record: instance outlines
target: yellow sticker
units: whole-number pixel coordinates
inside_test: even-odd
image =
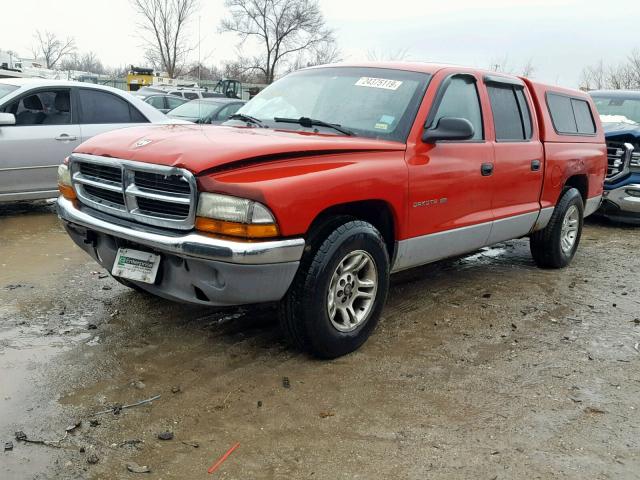
[[[386,130],[388,129],[388,125],[384,123],[376,123],[374,128],[377,129]]]

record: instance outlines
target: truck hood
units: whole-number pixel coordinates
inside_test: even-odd
[[[623,142],[625,141],[634,143],[640,141],[640,125],[627,122],[603,122],[603,130],[604,130],[606,139],[612,141],[619,141]]]
[[[265,162],[301,156],[370,151],[402,151],[407,147],[402,143],[363,138],[259,128],[215,126],[192,125],[159,125],[119,129],[93,137],[76,148],[75,153],[82,153],[184,168],[196,174],[240,162],[243,166],[247,160]]]

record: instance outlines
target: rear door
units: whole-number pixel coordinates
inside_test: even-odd
[[[9,196],[13,199],[28,198],[44,198],[57,195],[57,168],[79,143],[81,138],[76,111],[70,101],[71,92],[69,88],[40,88],[31,90],[5,105],[0,110],[7,113],[14,113],[16,117],[16,125],[0,126],[0,200],[3,195]]]
[[[148,122],[148,120],[132,105],[123,98],[110,92],[101,90],[86,88],[77,88],[77,96],[80,114],[80,120],[82,139],[84,141],[96,135],[104,132]]]
[[[491,140],[494,147],[495,165],[493,174],[496,187],[493,191],[492,206],[495,219],[489,242],[494,243],[527,235],[537,220],[540,208],[540,199],[544,175],[544,149],[540,139],[529,93],[524,84],[519,79],[489,75],[484,78],[490,102],[494,128],[494,136]]]

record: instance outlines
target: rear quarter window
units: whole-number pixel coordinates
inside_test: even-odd
[[[562,134],[586,136],[594,135],[596,131],[592,113],[589,105],[585,100],[571,97],[566,95],[548,92],[546,96],[547,98],[547,104],[553,125],[557,133]]]

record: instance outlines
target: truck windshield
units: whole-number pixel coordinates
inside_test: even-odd
[[[318,125],[310,126],[273,120],[287,118],[294,119],[307,118],[341,126],[359,136],[405,142],[430,78],[429,74],[390,69],[350,67],[326,67],[300,71],[289,75],[272,84],[241,108],[238,113],[249,115],[263,121],[266,125],[274,128],[303,129],[321,129],[327,133],[339,133]]]
[[[640,96],[636,97],[624,97],[618,94],[609,96],[601,94],[593,95],[592,96],[599,114],[603,122],[619,122],[635,124],[640,124]]]
[[[5,84],[0,84],[0,98],[2,98],[10,93],[15,90],[19,88],[18,86]]]

